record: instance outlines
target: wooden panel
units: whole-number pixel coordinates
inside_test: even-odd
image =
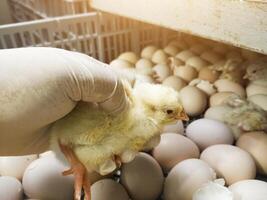
[[[92,0],[92,7],[104,11],[132,18],[172,29],[183,32],[227,43],[236,46],[267,54],[267,0],[163,0],[96,0]]]

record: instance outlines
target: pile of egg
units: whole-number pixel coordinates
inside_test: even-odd
[[[267,184],[266,180],[267,170],[267,136],[265,130],[252,131],[234,135],[232,129],[220,119],[220,114],[227,111],[227,107],[223,107],[223,101],[233,94],[237,94],[256,104],[266,112],[267,108],[267,67],[262,67],[265,63],[265,56],[253,52],[198,38],[187,37],[172,41],[162,49],[152,45],[145,47],[141,52],[140,56],[132,52],[125,52],[110,63],[111,67],[131,82],[133,86],[141,82],[159,83],[173,88],[180,93],[182,103],[186,112],[190,117],[190,122],[184,125],[181,121],[164,127],[159,144],[150,150],[137,154],[134,160],[124,164],[113,174],[103,177],[95,173],[90,175],[92,195],[92,200],[193,200],[267,200]],[[17,157],[0,157],[0,199],[10,200],[31,199],[39,199],[64,200],[73,199],[73,176],[62,176],[61,172],[68,169],[67,165],[60,162],[51,151],[43,154]],[[246,75],[248,79],[242,79]]]

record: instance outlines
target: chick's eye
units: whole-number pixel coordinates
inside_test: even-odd
[[[173,110],[166,110],[167,114],[172,114],[173,112]]]

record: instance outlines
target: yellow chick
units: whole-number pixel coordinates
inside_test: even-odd
[[[129,104],[128,109],[116,116],[112,116],[99,107],[95,104],[80,102],[72,112],[60,120],[55,123],[51,129],[51,148],[57,152],[62,152],[67,160],[70,161],[71,169],[62,173],[63,175],[74,174],[75,182],[75,199],[80,199],[81,195],[81,188],[85,190],[86,199],[90,199],[90,182],[87,172],[96,171],[102,175],[108,174],[116,169],[123,162],[128,162],[132,160],[137,152],[149,147],[155,145],[155,141],[159,141],[161,131],[164,125],[179,120],[189,120],[183,109],[179,99],[179,94],[174,90],[165,86],[146,83],[141,83],[132,89],[128,84],[124,83],[124,88],[127,95]]]

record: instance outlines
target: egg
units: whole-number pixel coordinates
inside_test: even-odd
[[[19,180],[21,180],[23,176],[24,172],[27,167],[33,160],[37,159],[37,155],[27,155],[25,156],[12,156],[0,157],[0,174],[3,176],[9,176],[17,178]]]
[[[0,177],[0,199],[3,200],[22,200],[23,198],[23,189],[21,183],[16,178],[7,176],[4,176]]]
[[[156,46],[150,45],[142,49],[141,53],[141,57],[147,59],[151,60],[153,55],[158,49]]]
[[[215,106],[222,105],[226,99],[232,95],[236,94],[232,92],[219,92],[217,93],[216,93],[210,96],[209,102],[210,106]]]
[[[161,135],[161,139],[159,145],[154,148],[152,152],[153,157],[156,159],[161,166],[163,170],[163,171],[167,172],[178,163],[182,161],[183,160],[191,158],[199,158],[200,153],[198,148],[196,144],[189,139],[184,136],[178,134],[172,133],[166,133]]]
[[[166,53],[171,56],[175,56],[178,52],[179,51],[181,50],[177,48],[177,47],[173,45],[169,45],[167,46],[163,49],[165,53]]]
[[[165,125],[163,128],[163,131],[161,132],[166,133],[171,132],[173,133],[184,134],[184,129],[183,122],[180,120],[178,120],[178,121],[172,124]]]
[[[182,88],[181,92],[180,90],[181,101],[186,113],[190,116],[196,116],[201,114],[205,109],[207,105],[207,97],[202,91],[197,88],[193,86],[187,86],[183,88]]]
[[[125,52],[121,54],[120,55],[118,58],[118,59],[127,61],[133,64],[135,64],[139,59],[139,57],[133,52]]]
[[[139,60],[138,60],[135,66],[136,68],[136,72],[143,75],[152,75],[153,71],[152,72],[153,65],[151,61],[147,59],[143,58]]]
[[[218,91],[221,92],[232,92],[241,96],[241,97],[245,97],[246,94],[244,88],[239,84],[234,82],[227,79],[219,79],[221,80],[217,80],[214,84]]]
[[[121,69],[134,68],[134,64],[131,63],[125,60],[116,59],[110,62],[112,63],[109,64],[112,68]]]
[[[169,57],[167,61],[167,63],[170,67],[172,70],[176,67],[181,66],[185,65],[184,64],[184,62],[179,59],[175,57]]]
[[[163,64],[158,64],[154,66],[152,70],[153,70],[153,75],[154,79],[158,82],[161,82],[169,76],[171,75],[171,71],[169,67],[167,66],[169,65]]]
[[[267,88],[261,85],[256,84],[252,82],[252,83],[249,84],[246,88],[246,93],[248,97],[259,94],[267,95]]]
[[[225,124],[216,120],[202,118],[194,121],[189,124],[186,129],[186,136],[196,143],[200,149],[201,151],[212,145],[217,144],[232,144],[234,140],[234,138],[230,128],[225,125]]]
[[[235,183],[229,187],[230,191],[234,194],[234,200],[266,200],[267,194],[267,182],[256,180],[244,180]]]
[[[46,156],[33,161],[26,169],[22,180],[24,191],[26,195],[30,198],[39,199],[51,199],[64,200],[73,199],[73,185],[74,183],[73,176],[62,176],[62,172],[68,169],[69,167],[61,162],[54,156]]]
[[[94,200],[129,200],[129,197],[126,191],[122,185],[115,181],[111,179],[104,179],[99,181],[98,181],[91,186],[91,198]]]
[[[220,105],[218,106],[213,106],[207,109],[204,115],[204,118],[216,120],[223,122],[224,120],[225,114],[232,110],[233,109],[229,106],[225,105]]]
[[[151,60],[153,60],[151,61],[157,64],[166,64],[167,62],[168,57],[167,55],[163,50],[159,49],[160,50],[157,50],[153,53],[152,58]]]
[[[213,94],[217,91],[215,87],[208,81],[203,80],[199,79],[196,79],[192,80],[189,84],[190,86],[194,86],[198,88],[202,91],[208,96],[212,95]]]
[[[192,46],[191,45],[190,51],[191,51],[196,54],[199,55],[200,55],[208,49],[209,47],[203,44],[196,44]]]
[[[189,50],[184,50],[180,52],[175,56],[175,57],[179,59],[184,62],[185,62],[190,58],[195,56],[196,55]]]
[[[259,94],[255,95],[253,95],[249,97],[248,98],[249,101],[252,102],[260,107],[264,110],[267,111],[267,95]]]
[[[172,169],[165,180],[164,191],[163,196],[164,194],[164,200],[179,200],[177,199],[186,200],[192,200],[192,197],[195,191],[198,189],[204,184],[215,179],[216,178],[216,174],[212,168],[205,162],[201,160],[197,159],[188,159],[179,163],[173,168]]]
[[[160,166],[155,159],[151,156],[145,153],[139,153],[132,162],[122,165],[121,172],[121,182],[128,192],[128,193],[132,199],[143,200],[155,200],[160,194],[162,190],[164,178],[163,173]]]
[[[210,83],[214,83],[219,77],[219,76],[218,72],[214,71],[207,67],[203,67],[199,72],[198,77],[200,79],[209,81]]]
[[[230,185],[236,182],[247,179],[251,179],[255,178],[256,174],[256,167],[253,159],[249,153],[238,147],[230,145],[224,144],[218,144],[209,147],[204,150],[201,154],[200,159],[207,162],[216,172],[217,176],[225,179],[227,185]]]
[[[218,54],[211,50],[210,50],[203,52],[200,57],[205,60],[213,64],[214,64],[221,60],[222,58],[223,57],[219,54]]]
[[[193,67],[198,71],[199,71],[204,67],[208,66],[208,62],[197,56],[193,56],[195,57],[191,57],[186,61],[186,65],[189,66]]]
[[[163,85],[171,87],[177,91],[179,91],[184,87],[186,86],[186,82],[182,79],[176,76],[170,76],[166,78],[162,83]]]
[[[259,132],[249,132],[241,135],[238,140],[236,144],[239,147],[250,153],[252,157],[253,157],[257,167],[257,170],[261,173],[267,175],[267,135],[266,133],[262,131],[257,131]]]
[[[178,66],[180,67],[175,67],[174,70],[173,74],[176,76],[181,78],[187,82],[189,82],[195,78],[197,77],[197,70],[196,72],[195,68],[188,66]]]

